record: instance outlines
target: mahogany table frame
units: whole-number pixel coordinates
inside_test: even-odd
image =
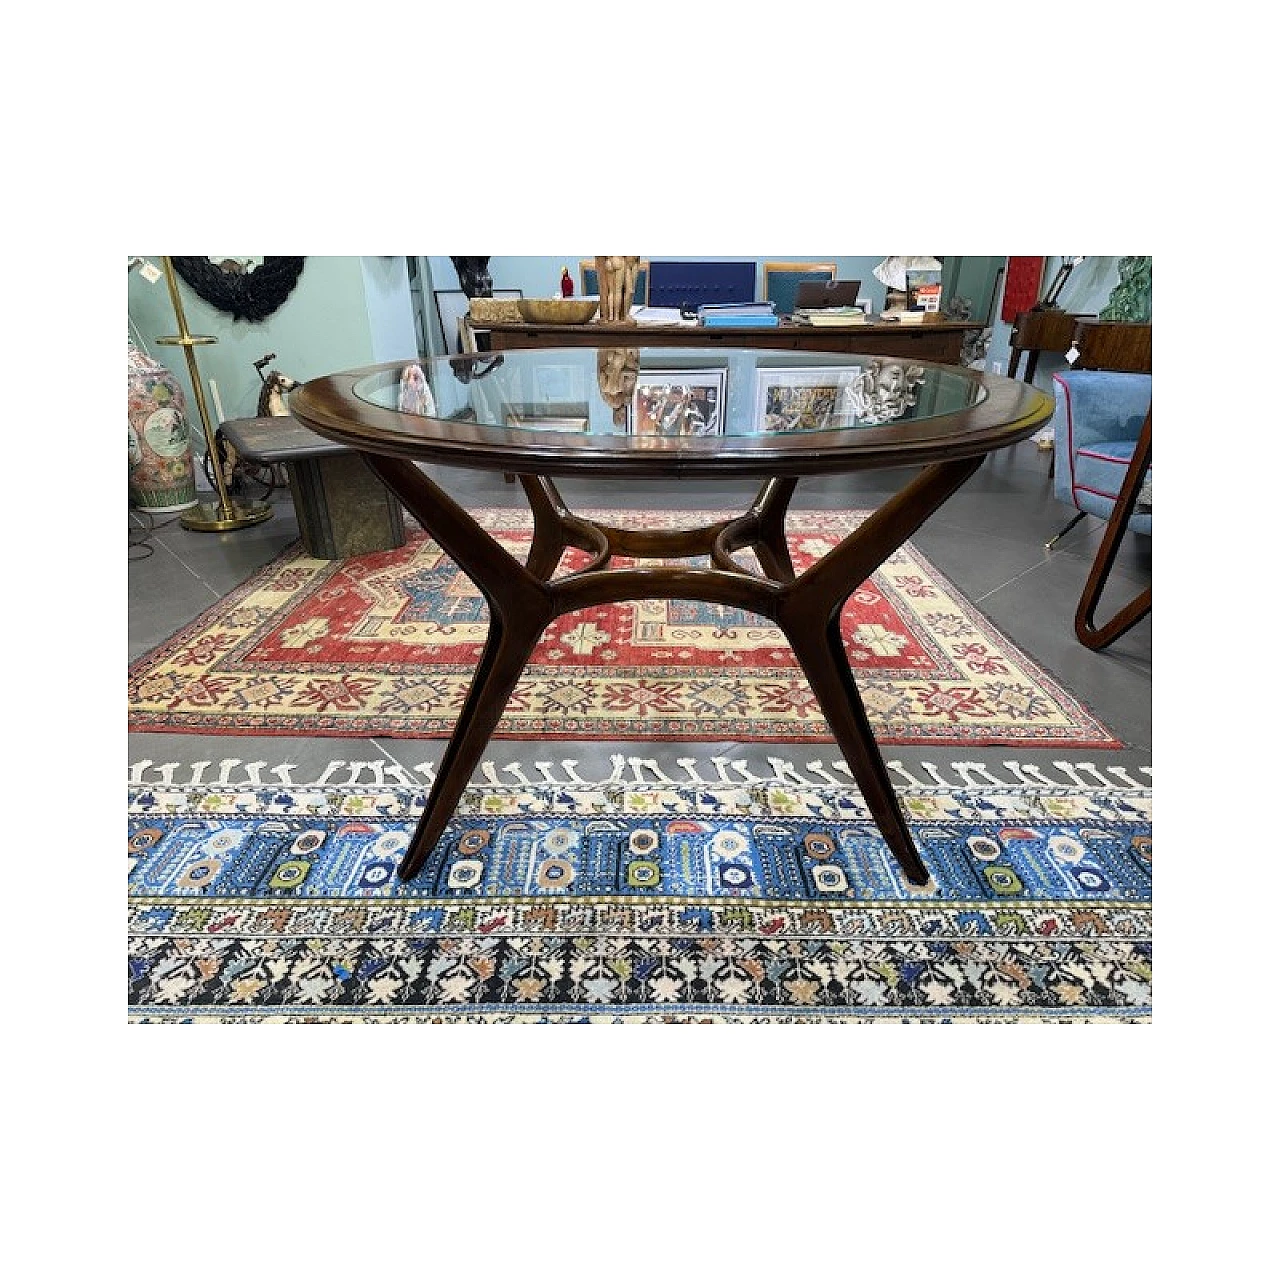
[[[489,607],[490,628],[480,660],[398,875],[407,882],[420,872],[451,818],[544,628],[557,616],[592,606],[642,599],[689,599],[744,609],[773,621],[785,634],[881,832],[912,885],[928,885],[929,876],[908,829],[854,679],[840,633],[840,613],[849,598],[975,471],[988,453],[1027,438],[1051,417],[1054,402],[1034,386],[947,366],[946,373],[979,381],[987,395],[978,404],[961,412],[873,427],[782,435],[663,438],[538,431],[417,417],[367,403],[353,393],[358,380],[403,366],[398,362],[313,380],[291,396],[291,414],[318,434],[355,448],[419,523],[474,583]],[[626,530],[590,521],[569,511],[554,483],[554,476],[624,474],[641,476],[766,477],[744,514],[694,530]],[[825,556],[797,575],[784,536],[787,509],[800,477],[914,465],[922,469]],[[507,472],[518,475],[535,518],[532,544],[523,565],[421,469],[415,460]],[[608,567],[615,554],[657,559],[708,555],[711,567]],[[552,580],[565,548],[578,547],[593,555],[587,567]],[[743,548],[753,549],[764,572],[756,575],[732,559]]]

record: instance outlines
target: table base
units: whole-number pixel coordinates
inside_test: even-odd
[[[848,599],[980,466],[981,456],[928,465],[818,562],[796,575],[785,539],[785,516],[798,481],[777,478],[765,480],[748,510],[739,516],[692,530],[624,530],[590,521],[569,511],[551,479],[544,476],[520,475],[534,518],[533,540],[522,565],[415,464],[407,459],[364,453],[367,462],[428,533],[474,583],[489,605],[490,627],[482,655],[415,832],[397,871],[402,880],[413,880],[442,835],[544,629],[555,617],[588,607],[644,599],[687,599],[739,608],[774,621],[787,638],[881,832],[912,885],[926,885],[930,879],[909,832],[853,676],[840,634],[840,614]],[[710,568],[683,566],[608,568],[614,555],[662,559],[709,556]],[[586,567],[552,581],[551,576],[568,546],[585,550],[594,557]],[[764,573],[753,573],[733,560],[735,551],[753,549]]]

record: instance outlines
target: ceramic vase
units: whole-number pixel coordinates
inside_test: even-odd
[[[174,376],[162,365],[130,344],[128,355],[129,489],[131,503],[154,513],[182,511],[196,505],[195,471],[184,395]]]

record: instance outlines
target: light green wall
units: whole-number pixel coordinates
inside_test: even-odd
[[[387,298],[368,283],[360,256],[308,256],[294,289],[281,307],[262,323],[238,322],[204,302],[179,278],[178,285],[190,332],[217,337],[216,345],[197,347],[196,355],[211,416],[218,419],[208,382],[215,381],[225,418],[254,416],[261,384],[253,362],[273,351],[278,358],[270,366],[301,381],[394,356],[380,356],[388,341]],[[177,334],[177,324],[164,276],[150,285],[137,270],[128,273],[128,318],[149,353],[177,376],[188,398],[189,417],[198,455],[203,452],[201,427],[181,348],[156,345],[157,336]],[[409,322],[410,345],[404,356],[413,355],[411,320]],[[159,269],[160,256],[147,257]],[[377,259],[388,264],[404,259]],[[395,275],[389,266],[383,276]]]

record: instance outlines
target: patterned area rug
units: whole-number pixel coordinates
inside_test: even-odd
[[[343,561],[311,560],[297,544],[184,630],[131,666],[129,685],[129,727],[136,731],[252,735],[446,737],[451,732],[487,631],[487,607],[468,579],[419,529],[402,549]],[[758,617],[722,606],[674,601],[646,601],[581,611],[553,621],[516,690],[496,737],[586,740],[736,740],[748,731],[754,740],[777,742],[832,741],[820,710],[780,631]],[[1122,745],[1085,708],[998,631],[908,543],[853,595],[842,620],[848,651],[879,741],[887,745],[1030,745],[1113,748]],[[801,570],[857,526],[867,513],[794,512],[788,527],[794,562]],[[524,511],[486,510],[474,514],[510,549],[522,557],[530,542],[530,518]],[[654,513],[599,512],[609,523],[651,528],[670,519]],[[723,513],[685,513],[687,527],[722,517]],[[585,553],[569,552],[559,572],[585,563]]]
[[[475,785],[417,881],[404,886],[394,872],[422,804],[420,787],[362,783],[294,785],[136,783],[129,789],[129,1019],[134,1022],[673,1021],[1099,1021],[1146,1022],[1151,1016],[1151,790],[1082,766],[1101,786],[1064,785],[1027,770],[1006,784],[980,765],[981,785],[912,785],[899,792],[935,885],[925,893],[906,884],[854,788],[779,771],[770,779],[655,780],[643,759],[616,757],[611,775],[593,782],[545,763],[539,785],[490,781]]]

